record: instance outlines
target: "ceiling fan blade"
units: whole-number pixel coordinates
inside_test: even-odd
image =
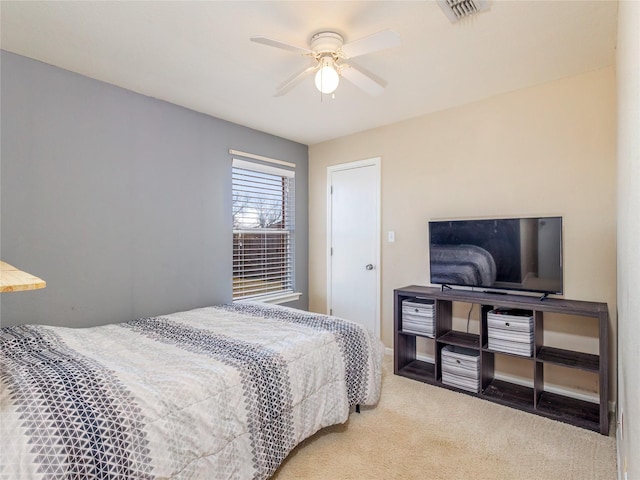
[[[297,85],[309,75],[317,70],[320,64],[314,63],[300,72],[295,74],[281,84],[277,88],[276,97],[281,96],[287,93]]]
[[[286,50],[303,55],[313,55],[313,51],[306,48],[296,46],[292,45],[276,40],[263,36],[253,36],[249,39],[254,42]]]
[[[356,65],[352,62],[344,62],[340,65],[343,67],[340,72],[341,75],[356,86],[372,96],[377,96],[383,93],[386,86],[386,82],[373,74],[362,67]]]
[[[341,47],[342,52],[346,58],[351,58],[393,47],[399,46],[401,43],[401,38],[395,31],[387,29],[373,34],[346,44]]]

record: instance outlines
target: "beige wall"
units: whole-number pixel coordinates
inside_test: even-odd
[[[624,429],[619,427],[617,431],[619,462],[619,479],[640,479],[640,391],[640,375],[637,370],[640,363],[640,264],[640,251],[638,247],[640,234],[640,2],[634,1],[619,1],[617,54],[618,128],[618,327],[619,356],[618,361],[618,415],[619,425],[624,413]]]
[[[508,216],[562,215],[564,223],[564,264],[565,298],[608,302],[611,318],[615,320],[616,280],[616,96],[615,71],[612,67],[495,97],[482,101],[339,139],[311,146],[309,168],[310,310],[321,312],[326,310],[326,168],[331,165],[378,156],[382,157],[382,246],[381,337],[386,346],[393,347],[393,290],[408,284],[429,284],[427,223],[429,219]],[[566,335],[561,324],[556,335],[586,351],[597,345],[590,336],[596,329],[588,325],[578,336]],[[611,322],[611,359],[615,359],[615,322]],[[396,243],[386,243],[387,231],[395,231]],[[592,377],[587,383],[586,390],[592,390],[596,383]]]

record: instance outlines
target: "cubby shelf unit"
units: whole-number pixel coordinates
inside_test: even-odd
[[[606,303],[580,301],[547,297],[543,299],[534,296],[491,293],[458,289],[444,289],[414,285],[394,290],[394,374],[449,389],[564,422],[608,435],[609,431],[608,404],[608,307]],[[533,355],[529,357],[488,349],[487,313],[496,307],[532,311],[534,327]],[[544,345],[544,315],[553,313],[598,319],[598,355]],[[446,344],[477,350],[480,356],[480,391],[475,393],[442,384],[441,350]],[[544,368],[545,364],[586,371],[598,377],[598,404],[544,390]],[[435,333],[433,337],[402,331],[402,301],[416,298],[433,300],[435,304]],[[495,371],[495,355],[507,355],[532,362],[533,386],[524,386],[496,378]],[[453,302],[460,302],[480,305],[481,311],[479,335],[453,330]],[[434,345],[434,364],[417,358],[416,340],[422,337]]]

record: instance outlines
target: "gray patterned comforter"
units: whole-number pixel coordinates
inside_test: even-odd
[[[119,324],[79,329],[30,325],[0,328],[0,477],[10,479],[172,478],[177,479],[264,479],[271,476],[295,445],[325,426],[344,422],[354,404],[374,405],[380,396],[382,345],[355,323],[283,307],[251,303],[239,304],[205,308]]]
[[[443,284],[490,287],[496,282],[496,266],[494,258],[487,250],[475,245],[447,245],[431,244],[430,253],[431,283]]]

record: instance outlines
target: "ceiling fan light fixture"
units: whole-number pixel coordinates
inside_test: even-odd
[[[322,93],[326,94],[333,93],[337,88],[339,84],[339,75],[335,67],[335,64],[331,56],[326,56],[321,59],[321,68],[316,72],[315,79],[315,84],[317,89]]]
[[[392,30],[388,29],[345,43],[342,35],[333,31],[321,31],[312,35],[309,41],[310,48],[299,47],[263,36],[251,36],[250,41],[278,48],[310,58],[311,64],[288,79],[277,88],[275,96],[281,96],[285,94],[313,73],[316,87],[323,94],[332,94],[337,88],[342,77],[370,95],[378,95],[382,93],[386,85],[384,81],[352,62],[353,58],[387,49],[400,45],[400,36]],[[488,0],[472,0],[480,2]]]

